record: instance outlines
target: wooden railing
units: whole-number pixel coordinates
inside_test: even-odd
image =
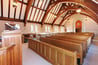
[[[8,57],[7,59],[8,55],[7,53],[9,53],[11,51],[13,51],[13,49],[15,46],[15,44],[12,44],[6,47],[0,48],[0,65],[7,65],[8,63]],[[10,57],[12,58],[11,54]],[[14,59],[14,58],[13,57],[13,59]]]
[[[5,32],[2,33],[2,48],[0,48],[0,65],[22,65],[22,51],[21,47],[22,49],[21,44],[21,36],[20,31],[16,30],[15,31],[11,31]]]
[[[50,62],[54,65],[77,65],[77,54],[74,50],[74,52],[64,49],[63,49],[59,47],[57,47],[55,46],[44,42],[31,39],[29,39],[29,48],[30,48],[36,52],[41,56],[46,59],[46,60]]]

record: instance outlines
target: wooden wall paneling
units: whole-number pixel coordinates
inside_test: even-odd
[[[19,16],[19,21],[20,19],[22,10],[23,4],[22,2],[21,5]],[[22,1],[23,3],[23,0]]]
[[[9,1],[10,0],[3,0],[3,17],[8,17],[8,9],[9,3],[8,5]],[[6,4],[6,5],[5,6],[5,4]]]
[[[26,9],[26,5],[24,3],[23,5],[21,15],[20,19],[23,20],[25,16]]]
[[[21,40],[21,36],[20,31],[16,30],[17,31],[12,31],[8,32],[7,30],[7,32],[3,32],[2,35],[2,46],[6,51],[6,55],[5,59],[2,59],[4,61],[1,61],[7,64],[0,64],[3,65],[22,65],[22,49]],[[3,56],[1,57],[3,58]],[[0,51],[1,51],[1,50],[0,49]],[[5,52],[4,53],[5,55]]]
[[[10,10],[10,17],[8,18],[13,18],[14,20],[14,15],[15,7],[13,7],[13,0],[9,0],[11,1]]]
[[[10,11],[11,1],[9,0],[9,4],[8,13],[8,19],[10,16]]]

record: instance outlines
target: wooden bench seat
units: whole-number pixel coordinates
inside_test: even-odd
[[[44,42],[46,42],[50,44],[55,45],[55,46],[60,47],[64,49],[66,49],[72,51],[77,51],[77,56],[80,60],[80,64],[84,63],[83,62],[83,50],[82,46],[83,48],[82,44],[72,44],[75,42],[71,42],[65,41],[67,42],[59,40],[58,40],[47,38],[41,38],[40,40]]]
[[[75,42],[75,44],[82,44],[83,45],[82,49],[83,47],[83,57],[85,57],[87,52],[87,42],[85,41],[76,40],[67,38],[65,38],[57,36],[50,36],[52,37],[48,37],[48,38],[60,40],[72,42]]]
[[[46,60],[50,62],[54,65],[77,65],[77,55],[76,57],[77,53],[74,51],[70,51],[66,49],[63,49],[59,47],[56,47],[55,45],[44,42],[31,39],[29,39],[29,48],[30,48],[36,52],[41,56],[46,59]]]

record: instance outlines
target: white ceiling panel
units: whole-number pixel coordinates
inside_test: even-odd
[[[38,7],[37,6],[39,0],[35,0],[34,6]]]
[[[46,10],[50,1],[51,0],[47,0],[47,2],[45,6],[45,10]]]
[[[61,22],[63,18],[61,17],[59,17],[55,22],[54,24],[60,24],[60,22]]]
[[[22,0],[26,3],[28,3],[28,0]]]
[[[1,0],[0,1],[0,17],[1,15]]]
[[[21,3],[17,3],[16,15],[15,18],[18,19],[19,19],[20,11],[21,7]]]
[[[46,1],[47,0],[44,0],[43,4],[41,9],[45,9],[44,8]]]
[[[41,16],[42,11],[41,9],[37,18],[37,20],[38,22]]]
[[[39,22],[41,22],[45,13],[44,11]]]
[[[21,15],[21,19],[23,20],[25,15],[26,7],[27,6],[23,4]]]
[[[33,8],[32,14],[30,20],[31,21],[32,21],[35,13],[36,8]]]
[[[32,8],[32,6],[29,11],[28,17],[27,19],[28,21],[31,13]]]
[[[34,21],[36,21],[36,19],[38,15],[39,9],[37,9],[35,15]]]
[[[11,0],[10,12],[10,18],[14,18],[14,14],[15,8],[13,6],[13,0]]]
[[[38,4],[38,8],[40,8],[43,2],[43,0],[40,0]]]
[[[3,15],[4,17],[8,17],[8,6],[9,0],[3,0]]]

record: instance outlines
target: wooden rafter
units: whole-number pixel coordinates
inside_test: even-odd
[[[92,14],[89,14],[95,16],[96,20],[98,17],[94,12],[89,9],[89,5],[88,7],[84,2],[79,2],[72,0],[74,1],[68,1],[62,0],[60,1],[52,3],[54,4],[51,8],[47,9],[46,15],[45,16],[43,20],[43,24],[45,21],[45,20],[52,9],[59,3],[69,2],[78,3],[85,6],[85,8],[89,10]],[[71,5],[72,5],[72,4],[71,3]],[[96,17],[97,17],[97,18],[96,19]]]
[[[1,17],[3,17],[3,0],[1,0]]]
[[[78,14],[75,12],[71,14],[66,17],[60,22],[60,27],[64,21],[70,17],[75,14]],[[89,17],[95,21],[96,22],[98,22],[95,18],[89,15],[84,13],[79,13],[82,15],[88,16]]]
[[[16,9],[18,8],[15,8],[14,13],[14,18],[15,20],[16,13]]]
[[[10,16],[10,9],[11,1],[9,0],[9,4],[8,13],[8,19]]]
[[[31,5],[32,7],[33,0],[28,0],[28,5],[27,3],[26,11],[24,19],[24,25],[26,25],[27,21],[27,19],[29,12]]]

